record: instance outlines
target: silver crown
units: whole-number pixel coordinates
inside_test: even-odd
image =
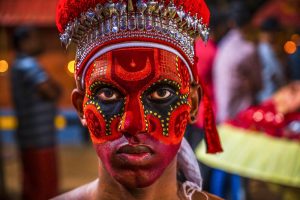
[[[183,50],[188,57],[191,63],[194,63],[194,39],[199,35],[206,43],[209,37],[209,30],[198,16],[192,16],[188,13],[184,12],[182,6],[178,9],[172,0],[166,6],[164,1],[158,2],[154,0],[149,0],[146,2],[142,0],[137,0],[135,9],[131,0],[126,3],[122,0],[114,4],[112,0],[108,0],[104,5],[97,4],[95,8],[91,8],[87,11],[71,22],[68,23],[60,37],[63,46],[67,48],[72,41],[78,45],[76,54],[77,60],[77,68],[81,64],[86,55],[95,47],[111,40],[123,38],[134,38],[139,37],[155,39],[163,41],[170,42]]]

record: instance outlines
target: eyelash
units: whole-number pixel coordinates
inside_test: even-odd
[[[167,101],[173,96],[175,96],[173,95],[177,93],[174,91],[176,91],[172,86],[166,85],[168,86],[156,85],[157,86],[150,90],[150,91],[147,95],[147,96],[150,101],[159,102],[163,101]],[[171,95],[166,98],[158,99],[160,98],[156,99],[155,99],[150,96],[154,93],[159,91],[160,89],[163,90],[164,90],[170,93],[170,94]]]
[[[147,98],[151,101],[158,102],[162,101],[166,101],[170,99],[176,92],[178,90],[177,86],[176,85],[172,85],[168,83],[161,83],[154,85],[146,94]],[[100,101],[106,102],[108,103],[113,102],[121,98],[118,97],[122,97],[122,93],[117,89],[109,85],[103,84],[102,84],[95,87],[91,90],[94,95],[98,97]],[[108,100],[102,99],[100,98],[100,94],[101,90],[103,90],[102,92],[104,93],[106,89],[113,93],[112,96],[115,95],[117,95],[116,99],[106,99]],[[169,92],[170,94],[168,97],[164,98],[156,98],[151,97],[152,94],[156,92],[159,92],[159,90],[163,90]]]
[[[119,98],[114,99],[110,100],[109,99],[105,100],[106,99],[101,99],[100,96],[101,94],[107,92],[107,91],[112,92],[112,96],[115,95],[117,95],[117,97],[122,97],[122,93],[117,89],[111,86],[107,85],[99,85],[99,86],[94,88],[92,92],[94,96],[97,96],[100,101],[107,102],[113,102],[119,99]]]
[[[152,93],[158,90],[159,89],[166,89],[171,92],[176,93],[174,92],[179,90],[179,88],[174,82],[174,84],[167,82],[162,82],[164,81],[160,82],[159,83],[154,85],[150,87],[149,92],[148,94]]]

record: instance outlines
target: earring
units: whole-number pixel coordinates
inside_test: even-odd
[[[83,114],[81,122],[84,127],[88,126],[87,125],[85,114],[84,116]]]

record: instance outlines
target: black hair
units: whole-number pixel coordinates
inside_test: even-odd
[[[248,23],[251,19],[251,16],[250,11],[247,6],[243,1],[233,1],[229,6],[228,12],[227,15],[229,22],[230,20],[233,21],[236,25],[238,27],[242,27]]]
[[[271,32],[275,32],[280,30],[280,24],[277,18],[273,17],[270,17],[266,19],[261,23],[260,28],[262,31]]]
[[[30,35],[33,30],[33,28],[26,26],[20,26],[22,27],[18,27],[14,30],[12,40],[13,48],[17,51],[21,51],[21,45],[25,40],[29,38]]]

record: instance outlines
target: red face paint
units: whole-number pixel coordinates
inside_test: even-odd
[[[164,50],[149,48],[128,48],[109,52],[95,60],[94,64],[88,70],[85,80],[86,93],[84,111],[91,137],[97,152],[105,168],[115,179],[129,187],[144,187],[150,185],[160,176],[176,155],[182,139],[188,119],[190,110],[190,103],[189,94],[190,82],[188,70],[177,56]]]

